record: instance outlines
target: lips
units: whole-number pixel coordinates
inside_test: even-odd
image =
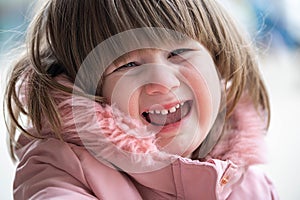
[[[147,122],[153,125],[158,126],[166,126],[171,124],[176,123],[180,121],[190,113],[192,102],[190,99],[189,101],[187,101],[179,103],[172,107],[168,109],[156,110],[151,110],[143,112],[142,115]]]

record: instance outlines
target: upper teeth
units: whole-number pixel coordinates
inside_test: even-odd
[[[172,113],[176,112],[176,110],[180,108],[180,107],[184,105],[183,101],[182,103],[177,104],[174,106],[168,109],[158,110],[149,110],[148,113],[152,114],[156,114],[167,115],[168,113]]]

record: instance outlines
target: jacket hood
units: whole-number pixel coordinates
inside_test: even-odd
[[[125,171],[130,172],[138,172],[153,171],[153,165],[156,168],[162,168],[181,156],[166,153],[159,150],[155,143],[155,135],[146,131],[146,127],[141,124],[136,120],[132,119],[117,109],[116,106],[102,105],[88,98],[56,91],[52,91],[56,101],[62,120],[62,126],[61,131],[64,141],[85,147],[90,153],[100,161],[104,160]],[[236,107],[229,124],[230,128],[223,135],[205,159],[206,160],[214,159],[229,160],[241,167],[246,167],[250,165],[259,164],[263,163],[265,159],[265,147],[264,140],[266,125],[264,118],[260,113],[247,98],[242,98]],[[45,137],[56,137],[51,131],[46,120],[44,120],[42,134]],[[72,83],[65,78],[59,76],[59,82],[65,86],[73,87]],[[30,140],[22,136],[18,140],[22,146],[26,145]],[[34,128],[28,128],[31,133],[35,134]],[[140,163],[139,167],[135,164]]]

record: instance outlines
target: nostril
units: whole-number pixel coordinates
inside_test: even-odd
[[[145,90],[148,95],[166,94],[172,90],[172,88],[169,88],[165,86],[160,84],[150,83],[145,86]]]

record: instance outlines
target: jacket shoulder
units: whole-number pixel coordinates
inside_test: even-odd
[[[130,199],[139,199],[137,193],[127,178],[116,170],[103,164],[90,155],[88,151],[83,147],[53,139],[46,139],[42,140],[35,140],[18,150],[20,161],[17,167],[14,183],[14,199],[45,199],[49,198],[70,199],[104,199],[108,197],[111,199],[118,199],[115,197],[121,193],[115,193],[115,188],[110,188],[107,182],[114,183],[118,183],[120,189],[126,191],[125,196],[134,197]]]
[[[237,183],[233,185],[231,194],[229,195],[228,199],[232,200],[237,199],[241,199],[250,200],[254,199],[261,200],[275,200],[279,199],[278,195],[272,182],[260,168],[256,166],[249,166],[241,178]]]
[[[93,198],[88,184],[81,166],[80,160],[69,145],[56,139],[47,139],[43,140],[35,140],[29,143],[17,151],[20,161],[17,166],[14,183],[14,195],[15,199],[28,199],[33,198],[37,199],[50,198],[54,196],[64,196],[64,198],[71,196],[77,196],[83,199],[89,199]]]

